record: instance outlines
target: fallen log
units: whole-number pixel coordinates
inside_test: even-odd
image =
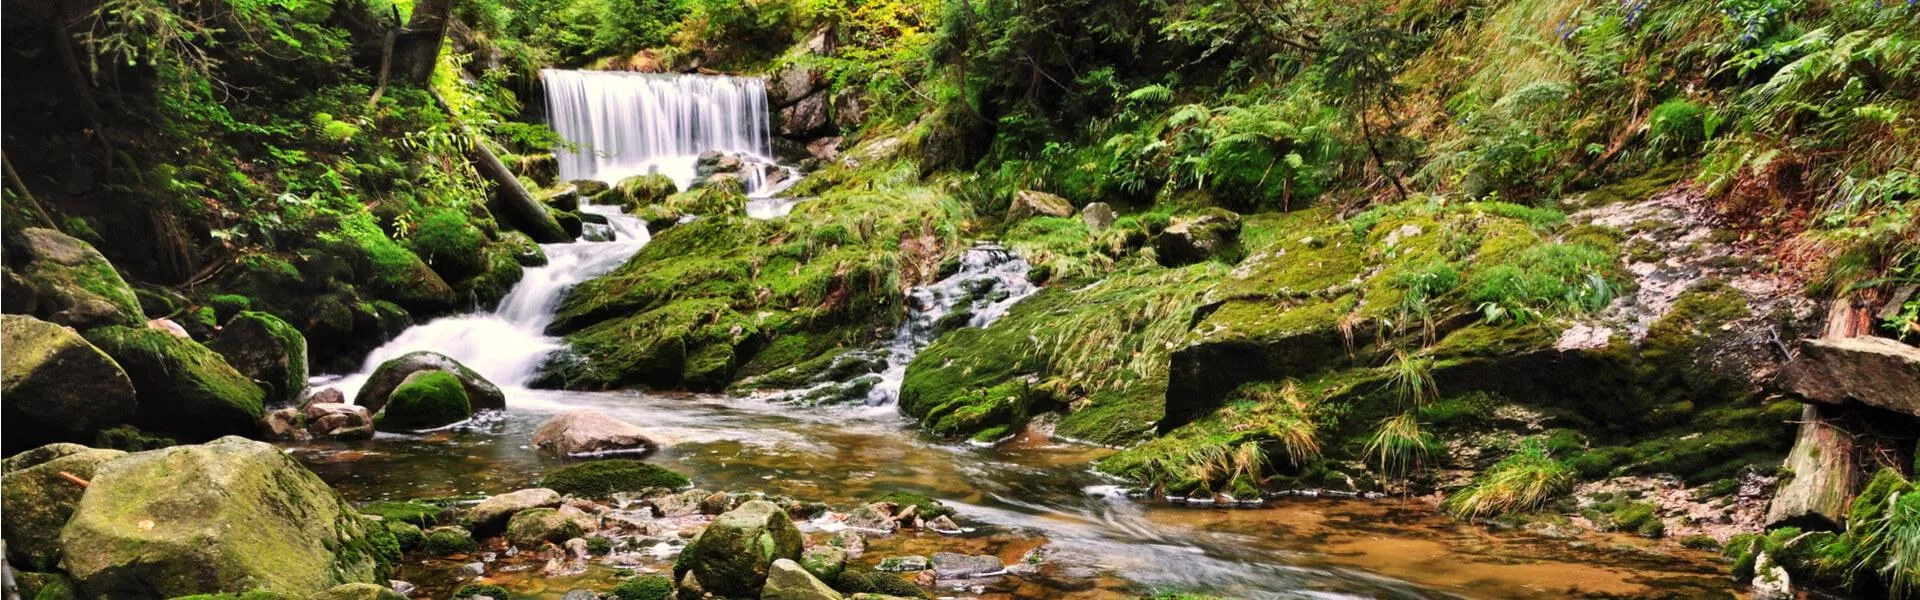
[[[489,204],[490,210],[539,243],[561,243],[574,241],[541,203],[537,201],[505,164],[487,146],[485,137],[462,121],[461,129],[469,141],[468,154],[477,171],[498,187]],[[430,86],[428,90],[442,110],[453,116],[451,106]]]

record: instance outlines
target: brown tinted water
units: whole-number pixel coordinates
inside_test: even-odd
[[[928,494],[958,509],[957,521],[973,530],[959,537],[917,532],[871,538],[862,563],[871,564],[886,556],[944,551],[998,555],[1015,568],[1012,574],[939,591],[950,596],[1083,598],[1124,597],[1172,591],[1264,598],[1544,598],[1601,597],[1733,598],[1731,583],[1711,555],[1624,536],[1597,536],[1573,540],[1494,532],[1439,516],[1426,504],[1405,500],[1289,498],[1258,508],[1186,508],[1126,499],[1089,465],[1107,450],[1026,440],[987,449],[926,439],[891,408],[799,408],[757,401],[706,396],[515,391],[506,417],[480,430],[415,437],[381,435],[373,441],[298,445],[294,452],[351,501],[482,495],[521,489],[565,462],[532,452],[529,437],[546,417],[566,410],[591,407],[637,423],[676,443],[647,459],[676,469],[709,490],[757,490],[848,509],[887,491]],[[491,568],[488,580],[532,597],[558,598],[571,588],[604,589],[616,574],[615,558],[592,564],[585,573],[560,577],[539,576],[538,560],[529,553]],[[444,597],[460,560],[414,563],[401,569],[400,576],[423,586],[417,597]],[[617,565],[640,571],[666,570],[671,559],[625,557]]]

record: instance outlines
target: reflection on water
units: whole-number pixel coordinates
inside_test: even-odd
[[[683,471],[708,490],[758,490],[850,508],[863,499],[893,490],[929,494],[959,508],[961,524],[978,529],[962,539],[911,533],[871,541],[866,563],[890,554],[953,551],[998,554],[1011,565],[1037,551],[1042,565],[973,590],[942,590],[946,593],[1082,598],[1193,589],[1237,597],[1296,598],[1389,598],[1733,597],[1728,582],[1708,555],[1612,536],[1573,541],[1494,533],[1437,516],[1426,506],[1406,501],[1290,499],[1259,509],[1193,509],[1135,502],[1109,492],[1111,484],[1088,467],[1105,450],[1030,441],[986,449],[927,440],[890,407],[799,410],[749,399],[629,393],[584,393],[512,390],[510,414],[486,432],[442,433],[424,439],[386,435],[360,443],[319,442],[296,447],[297,454],[352,501],[500,493],[524,487],[563,461],[538,455],[528,445],[533,431],[548,415],[576,408],[593,408],[630,420],[675,442],[649,460]],[[573,581],[529,581],[520,591],[558,598]]]

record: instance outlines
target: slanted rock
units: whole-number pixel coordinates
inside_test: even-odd
[[[137,406],[134,386],[120,364],[69,328],[28,316],[11,314],[0,317],[0,396],[0,421],[5,424],[4,438],[8,452],[31,447],[36,443],[91,439],[96,432],[123,422],[134,414]]]
[[[53,323],[84,329],[105,325],[138,326],[145,321],[137,296],[105,257],[88,243],[55,230],[42,228],[27,228],[18,235],[19,247],[8,249],[19,252],[27,258],[16,273],[26,289],[31,290],[31,314]]]
[[[1072,215],[1074,211],[1072,204],[1062,197],[1044,192],[1029,190],[1022,190],[1015,193],[1005,218],[1009,223],[1037,216],[1067,217]]]
[[[1103,202],[1095,202],[1087,205],[1081,210],[1082,219],[1089,228],[1094,231],[1103,231],[1111,227],[1116,219],[1116,215],[1110,204]]]
[[[3,482],[0,487],[3,492],[5,510],[0,512],[0,529],[3,533],[10,563],[30,570],[41,571],[53,570],[58,562],[60,533],[79,503],[86,488],[62,476],[68,474],[83,480],[90,480],[101,464],[127,454],[118,450],[96,449],[69,443],[58,443],[33,449],[7,460]]]
[[[441,427],[467,420],[472,414],[469,399],[459,379],[448,371],[416,371],[407,376],[392,393],[386,406],[374,417],[376,428],[386,430],[421,430]]]
[[[319,478],[273,445],[228,436],[208,444],[175,447],[124,456],[101,464],[60,538],[65,567],[86,597],[172,597],[214,591],[235,592],[263,590],[296,597],[315,596],[341,584],[385,582],[386,568],[380,564],[361,517]]]
[[[511,516],[521,511],[537,508],[551,508],[559,506],[562,501],[561,495],[554,490],[542,488],[530,488],[490,497],[480,503],[470,510],[464,519],[465,525],[476,533],[484,535],[504,530]]]
[[[535,432],[532,442],[537,450],[560,456],[574,456],[616,453],[646,454],[661,446],[656,438],[640,427],[598,411],[582,410],[562,414],[551,418]]]
[[[1237,245],[1241,226],[1239,214],[1216,208],[1192,218],[1176,218],[1156,240],[1157,259],[1165,266],[1174,267],[1197,263],[1222,255]]]
[[[267,393],[268,404],[291,403],[304,392],[308,375],[307,344],[303,335],[293,326],[272,314],[255,311],[242,311],[229,320],[209,346],[224,357],[236,370],[258,382]]]
[[[144,327],[107,326],[87,331],[86,338],[124,368],[139,398],[134,422],[143,429],[171,432],[189,440],[206,440],[229,434],[247,435],[255,432],[264,413],[265,392],[250,378],[237,371],[213,350],[191,340],[178,338],[165,332]]]
[[[488,410],[501,410],[505,408],[505,395],[496,386],[451,357],[428,351],[415,351],[382,363],[369,378],[355,397],[354,404],[365,407],[371,412],[379,412],[385,406],[389,397],[407,377],[417,372],[429,370],[447,372],[458,378],[473,411]]]
[[[1920,349],[1889,338],[1873,337],[1811,339],[1801,343],[1799,356],[1787,366],[1782,376],[1790,389],[1811,400],[1833,404],[1853,401],[1909,415],[1920,416]]]
[[[799,559],[804,539],[787,514],[776,505],[764,500],[754,500],[718,517],[687,546],[675,566],[675,577],[680,580],[693,573],[706,592],[722,597],[751,597],[759,594],[766,582],[772,563],[780,559]]]
[[[775,561],[770,565],[767,578],[759,597],[763,600],[840,600],[843,596],[793,560],[782,558]]]

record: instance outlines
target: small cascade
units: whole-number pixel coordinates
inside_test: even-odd
[[[668,176],[683,191],[699,176],[696,163],[703,152],[719,152],[739,156],[744,164],[739,173],[749,195],[768,192],[768,169],[779,169],[772,157],[770,116],[764,81],[759,78],[548,69],[542,71],[552,128],[576,147],[556,149],[560,180],[595,179],[612,183],[625,177],[655,172]]]
[[[872,352],[850,352],[839,357],[830,371],[837,370],[849,363],[878,365],[879,369],[847,381],[823,381],[806,388],[774,393],[768,400],[812,405],[857,402],[870,406],[886,406],[896,403],[906,369],[915,356],[944,332],[959,327],[987,327],[1004,316],[1016,304],[1038,290],[1027,278],[1029,264],[1002,246],[983,243],[966,250],[953,274],[936,282],[909,290],[906,298],[909,308],[907,316],[884,346]]]
[[[603,242],[584,241],[541,246],[548,259],[547,265],[525,269],[522,278],[492,311],[442,318],[412,327],[369,354],[359,372],[325,384],[339,388],[350,400],[379,364],[413,351],[433,351],[452,357],[502,388],[521,388],[536,375],[536,371],[550,353],[563,347],[563,340],[544,335],[566,291],[577,284],[616,269],[651,240],[643,220],[623,214],[618,206],[583,205],[580,210],[605,217],[612,240]]]

